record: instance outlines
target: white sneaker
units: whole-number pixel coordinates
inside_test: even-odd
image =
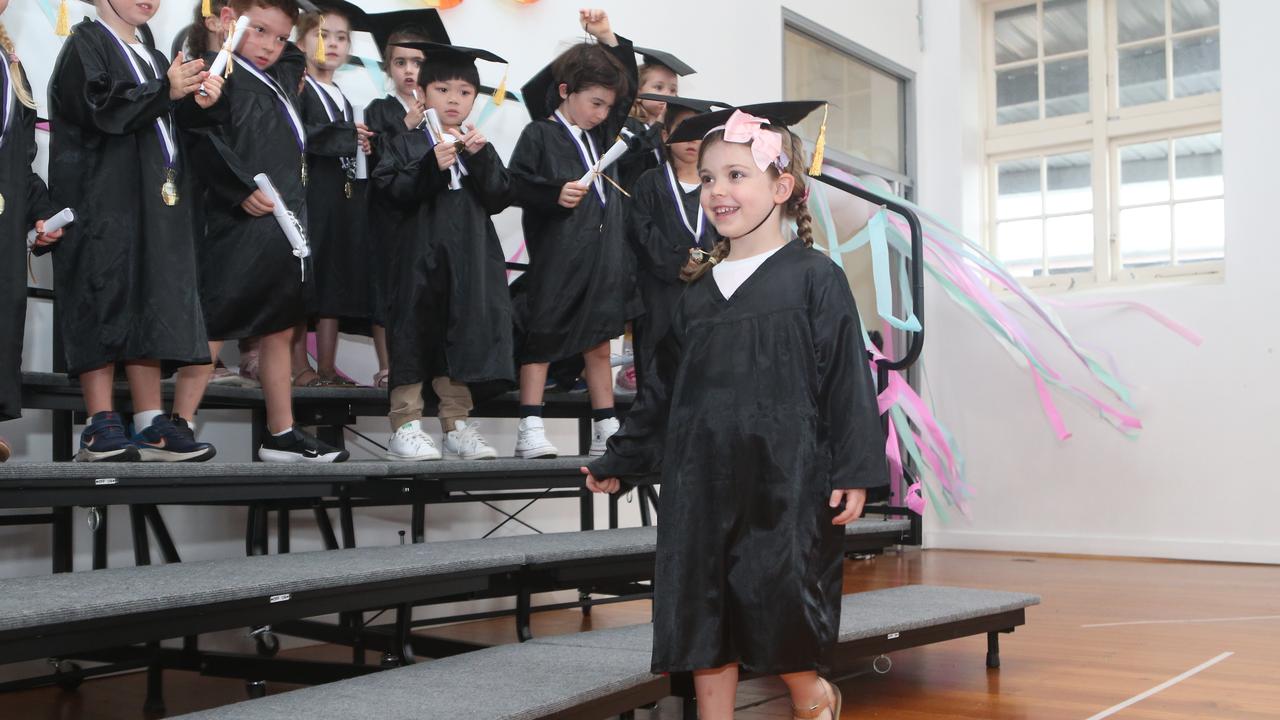
[[[549,458],[557,457],[558,449],[547,440],[543,420],[539,417],[527,417],[521,419],[518,428],[518,437],[515,449],[515,456],[522,459]]]
[[[457,456],[463,460],[474,460],[495,459],[498,455],[497,450],[488,444],[484,437],[479,432],[478,423],[472,422],[455,421],[455,430],[447,433],[444,439],[444,449],[446,453]]]
[[[609,418],[599,421],[593,421],[593,437],[589,452],[590,456],[603,456],[606,452],[608,439],[616,433],[620,427],[620,421],[616,418]]]
[[[420,419],[404,423],[392,436],[389,442],[387,455],[389,459],[396,460],[419,461],[440,460],[442,455],[432,438],[422,430]]]

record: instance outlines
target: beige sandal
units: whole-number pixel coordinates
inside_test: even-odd
[[[823,678],[818,678],[824,685],[826,690],[824,693],[826,701],[822,703],[817,703],[807,709],[792,707],[793,717],[797,720],[816,720],[825,712],[830,711],[830,720],[839,720],[842,708],[842,695],[839,688]]]

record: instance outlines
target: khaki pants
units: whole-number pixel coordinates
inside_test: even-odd
[[[455,421],[466,421],[474,406],[469,387],[464,383],[454,381],[446,377],[439,377],[432,380],[432,389],[439,398],[439,416],[442,427],[446,433],[455,430]],[[406,423],[416,420],[421,420],[424,407],[421,382],[392,388],[390,392],[390,411],[389,418],[393,433]]]

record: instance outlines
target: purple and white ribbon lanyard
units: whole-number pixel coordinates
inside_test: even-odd
[[[157,117],[155,124],[161,147],[164,154],[168,181],[171,181],[176,172],[176,165],[178,150],[171,131],[173,121],[171,113],[166,113],[165,117]],[[100,20],[97,21],[115,41],[130,67],[136,80],[141,85],[149,81],[140,66],[134,52],[128,49],[127,44],[109,27]],[[5,121],[7,125],[9,115],[6,109]],[[144,44],[143,51],[150,52]],[[168,118],[168,124],[164,121]]]
[[[569,123],[558,109],[554,113],[555,118],[565,129],[577,147],[586,171],[593,170],[598,155],[595,150],[594,143],[588,131],[583,130]],[[593,183],[600,202],[603,207],[606,203],[606,196],[603,186],[603,181],[597,176],[593,178]],[[575,129],[587,137],[585,145],[579,134],[575,133]]]

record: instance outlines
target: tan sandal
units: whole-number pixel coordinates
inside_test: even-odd
[[[293,377],[292,383],[293,387],[301,388],[316,387],[322,387],[326,384],[321,376],[314,369],[308,368],[301,371]]]
[[[815,704],[809,708],[805,709],[792,706],[794,720],[815,720],[820,717],[826,712],[830,712],[830,720],[839,720],[842,708],[842,693],[838,687],[823,678],[819,678],[825,687],[825,702]]]

